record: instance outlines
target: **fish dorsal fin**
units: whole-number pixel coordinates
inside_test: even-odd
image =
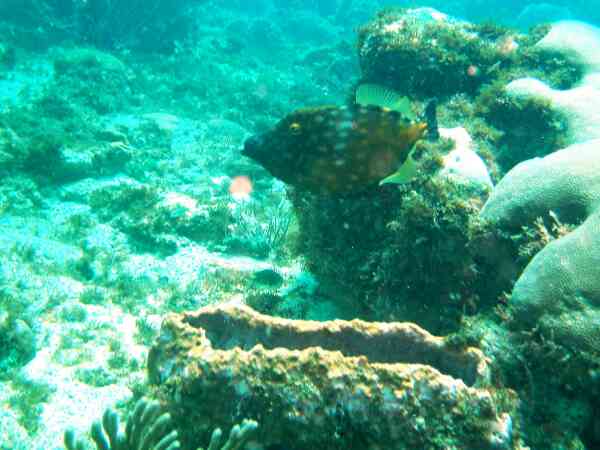
[[[409,154],[405,161],[397,170],[397,171],[386,177],[379,182],[379,185],[388,184],[402,184],[406,183],[410,181],[416,176],[418,171],[416,162],[413,157],[414,148]]]
[[[406,118],[410,120],[417,120],[411,108],[410,101],[407,97],[401,96],[396,92],[379,85],[367,83],[359,85],[356,91],[356,103],[362,106],[378,106],[382,108],[392,110],[400,113]]]

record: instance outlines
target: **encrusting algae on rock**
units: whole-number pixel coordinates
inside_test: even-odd
[[[422,121],[412,122],[413,114],[407,99],[382,87],[371,84],[358,86],[355,104],[348,106],[327,106],[297,110],[284,118],[271,130],[261,135],[255,135],[246,141],[242,154],[257,161],[274,176],[295,187],[315,192],[330,193],[347,193],[359,191],[378,183],[402,183],[410,180],[417,173],[411,153],[414,144],[426,135],[434,139],[438,137],[435,100],[428,104]]]
[[[515,407],[513,391],[488,389],[488,359],[476,348],[457,348],[411,323],[371,323],[358,320],[321,322],[282,319],[260,314],[243,305],[228,303],[201,309],[197,312],[169,315],[162,326],[161,335],[150,352],[148,362],[150,381],[157,386],[157,393],[179,425],[181,444],[190,447],[207,440],[212,423],[226,428],[243,417],[253,418],[260,423],[254,438],[266,447],[281,446],[289,450],[328,449],[364,450],[371,449],[516,449],[512,415]]]

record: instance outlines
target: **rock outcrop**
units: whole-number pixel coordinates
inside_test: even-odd
[[[183,446],[190,447],[206,441],[212,426],[229,427],[243,416],[260,421],[257,440],[265,445],[282,445],[291,450],[315,448],[373,449],[438,448],[482,449],[493,448],[512,448],[511,392],[486,390],[489,371],[485,356],[475,348],[454,349],[442,338],[433,336],[411,323],[371,323],[358,320],[321,322],[287,320],[259,314],[247,307],[230,303],[178,315],[171,315],[164,321],[160,336],[150,353],[148,363],[150,377],[178,425]]]

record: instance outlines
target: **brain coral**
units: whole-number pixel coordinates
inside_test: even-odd
[[[566,143],[584,142],[588,140],[600,138],[600,110],[598,106],[600,101],[600,29],[582,22],[572,21],[562,21],[553,25],[550,31],[541,41],[536,44],[536,48],[555,54],[565,54],[574,65],[580,65],[584,72],[583,77],[578,84],[567,90],[553,89],[543,82],[534,78],[524,78],[515,80],[508,84],[506,88],[509,93],[518,97],[539,98],[549,101],[553,108],[565,115],[570,126],[566,133]]]
[[[552,30],[536,45],[544,50],[565,53],[575,62],[585,67],[585,75],[579,84],[566,91],[552,89],[540,81],[530,78],[515,80],[506,87],[511,95],[547,99],[552,107],[563,112],[568,119],[567,141],[574,144],[541,159],[537,158],[520,164],[508,173],[495,190],[482,211],[482,217],[502,228],[516,228],[530,224],[538,217],[546,217],[551,210],[562,220],[572,223],[583,222],[575,231],[547,245],[529,264],[514,286],[511,303],[518,321],[528,329],[535,327],[558,342],[573,349],[598,352],[600,348],[600,279],[597,275],[597,268],[600,261],[600,176],[600,144],[599,109],[600,93],[600,29],[576,21],[564,21],[553,25]]]
[[[541,99],[567,118],[563,141],[571,145],[542,158],[531,159],[516,166],[499,182],[480,214],[498,230],[523,235],[521,227],[532,227],[537,218],[557,217],[561,221],[580,225],[556,239],[551,239],[533,258],[518,277],[510,298],[509,309],[512,313],[513,337],[512,353],[520,360],[518,367],[508,368],[509,376],[516,377],[512,384],[520,389],[529,384],[532,394],[523,396],[525,410],[530,410],[523,426],[533,448],[598,448],[600,441],[598,414],[597,368],[600,349],[600,229],[600,49],[600,29],[579,22],[565,21],[553,25],[551,30],[537,45],[541,50],[566,54],[573,63],[583,66],[583,78],[569,90],[554,89],[537,79],[528,78],[513,80],[506,88],[509,95],[527,99]],[[498,268],[511,258],[500,258],[500,252],[488,252],[495,257]],[[526,381],[518,375],[524,366],[528,375]]]
[[[574,231],[550,243],[539,252],[526,267],[514,286],[511,302],[517,320],[526,328],[538,327],[564,345],[582,350],[600,351],[600,278],[598,274],[600,257],[600,140],[592,140],[581,144],[576,144],[542,158],[538,158],[519,164],[504,177],[493,192],[481,213],[483,218],[501,227],[515,228],[532,223],[536,217],[547,216],[550,210],[556,212],[561,219],[571,222],[584,221]]]

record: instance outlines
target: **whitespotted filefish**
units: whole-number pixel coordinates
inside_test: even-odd
[[[350,106],[327,106],[303,109],[290,113],[268,132],[251,137],[245,142],[242,154],[258,162],[275,177],[294,187],[322,193],[351,193],[379,183],[403,183],[415,176],[416,168],[411,153],[415,142],[427,134],[437,139],[437,126],[434,101],[426,107],[423,121],[415,121],[407,99],[376,85],[360,85],[356,93],[356,103]]]

